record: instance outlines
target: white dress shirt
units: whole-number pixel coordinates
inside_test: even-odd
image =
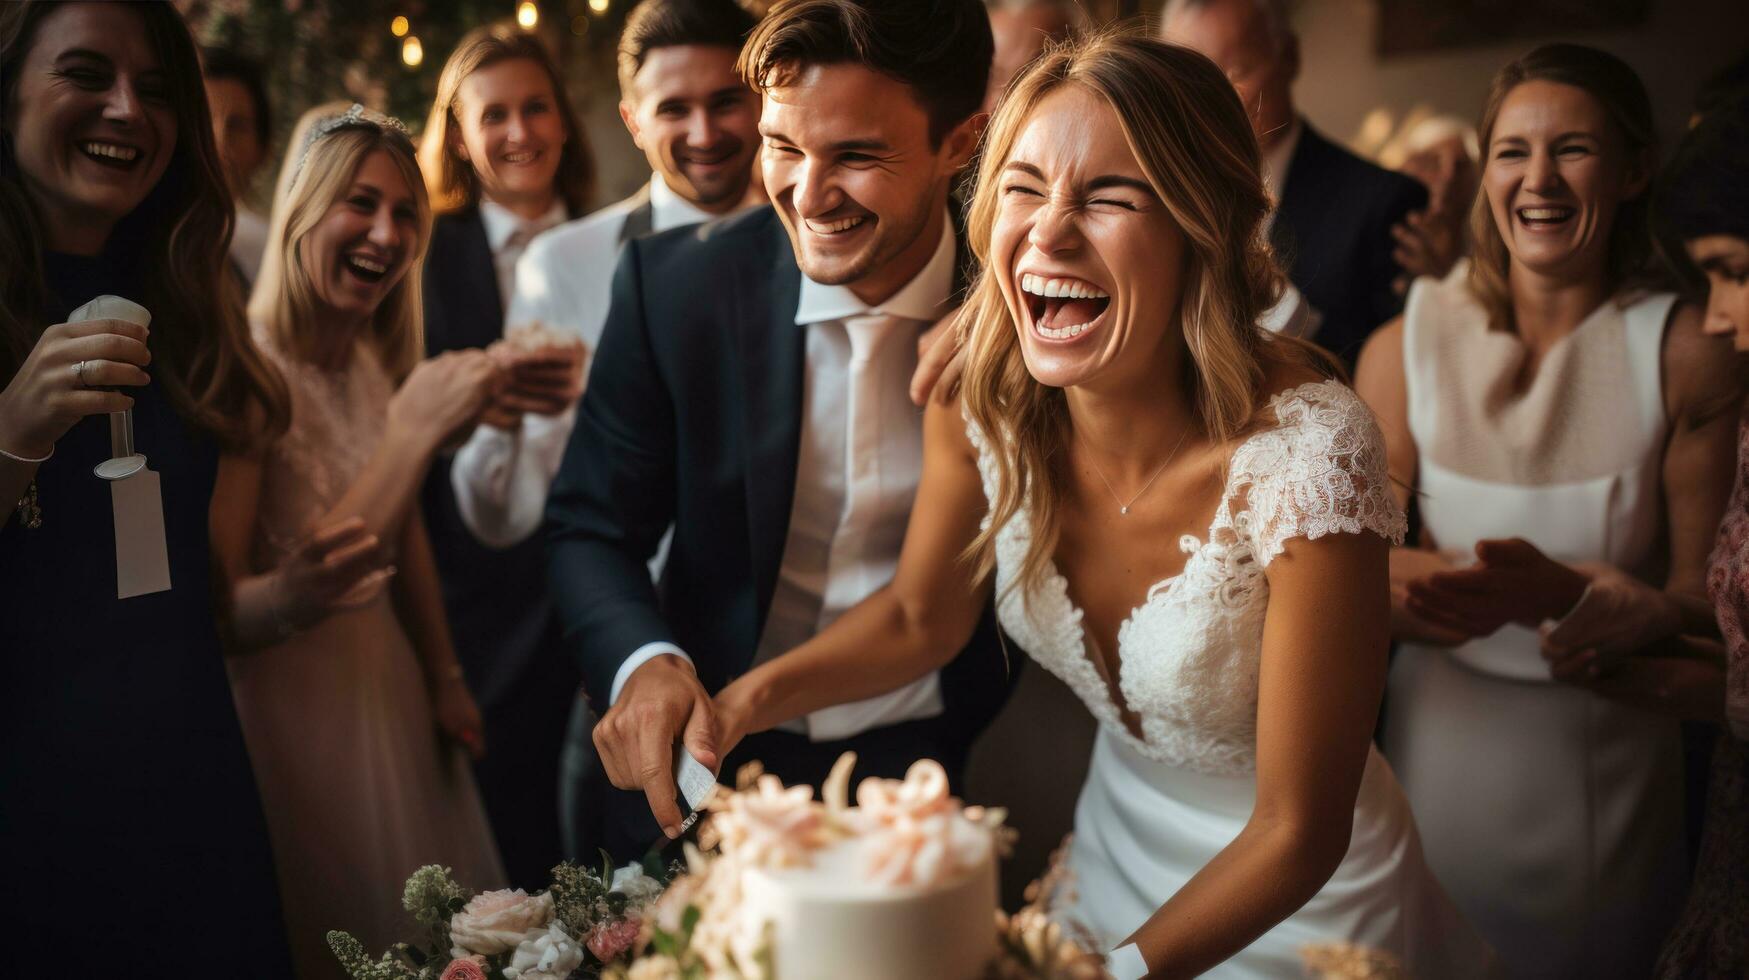
[[[551,207],[539,219],[527,219],[491,201],[482,199],[479,204],[479,211],[496,272],[501,304],[508,309],[514,286],[515,270],[519,260],[533,240],[539,235],[563,223],[567,215],[565,203],[556,197]]]
[[[450,477],[461,517],[477,538],[490,547],[511,547],[534,533],[542,519],[547,493],[560,465],[575,418],[575,405],[556,416],[525,415],[516,431],[480,425],[455,456]],[[566,222],[533,239],[515,266],[514,288],[504,291],[509,298],[506,329],[539,320],[549,327],[577,333],[592,352],[600,338],[610,306],[612,276],[617,263],[622,227],[642,198],[635,195],[578,220]],[[651,175],[649,196],[653,231],[662,231],[715,218],[669,189],[659,175]]]
[[[788,652],[827,627],[851,607],[892,581],[922,469],[922,413],[908,398],[908,383],[917,363],[916,338],[945,312],[953,290],[956,248],[951,222],[945,221],[937,249],[923,270],[889,299],[872,309],[844,286],[826,286],[803,277],[795,322],[806,331],[803,409],[794,498],[778,579],[754,660],[757,664]],[[826,708],[784,727],[818,741],[842,739],[871,729],[941,714],[943,707],[937,673],[895,691],[867,700]],[[634,652],[617,672],[610,697],[616,700],[625,680],[648,659],[665,654],[687,656],[671,643],[651,643]]]

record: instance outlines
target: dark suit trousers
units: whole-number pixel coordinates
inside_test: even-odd
[[[850,786],[852,793],[863,778],[871,776],[900,779],[912,763],[925,757],[940,761],[947,771],[953,792],[962,795],[965,763],[970,746],[962,726],[949,726],[946,715],[871,730],[843,740],[815,742],[802,735],[774,730],[749,736],[730,754],[718,776],[721,782],[732,785],[738,769],[755,759],[787,785],[806,784],[814,787],[816,794],[841,753],[851,750],[858,755]],[[641,858],[663,836],[643,793],[609,789],[605,824],[606,848],[618,864]]]

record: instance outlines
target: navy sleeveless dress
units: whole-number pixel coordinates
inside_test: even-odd
[[[172,586],[168,592],[117,600],[111,491],[92,469],[110,454],[105,417],[83,418],[63,437],[36,475],[42,526],[26,529],[8,505],[0,538],[0,872],[10,894],[8,964],[28,975],[62,973],[76,962],[103,975],[290,978],[291,969],[263,814],[228,684],[217,628],[207,517],[220,453],[216,443],[181,418],[157,384],[134,390],[136,445],[160,475]],[[71,310],[103,292],[138,298],[137,278],[113,259],[47,255],[46,276],[52,297],[44,322],[62,322]],[[185,324],[153,324],[154,331],[187,329]]]

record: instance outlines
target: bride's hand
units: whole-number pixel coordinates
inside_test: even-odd
[[[752,722],[752,706],[745,697],[746,687],[738,682],[727,686],[713,699],[712,712],[716,727],[715,736],[719,759],[725,759],[738,743],[750,733],[749,728]]]

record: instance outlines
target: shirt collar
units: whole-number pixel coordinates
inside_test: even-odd
[[[710,221],[720,216],[703,210],[670,188],[660,174],[652,173],[649,186],[649,197],[652,209],[651,218],[651,230],[658,232],[682,226]]]
[[[1287,174],[1304,128],[1303,120],[1295,114],[1287,131],[1263,157],[1263,174],[1267,189],[1275,202],[1279,205]]]
[[[942,233],[935,252],[922,270],[885,302],[872,308],[858,298],[849,287],[820,284],[803,275],[795,323],[802,325],[837,320],[860,315],[884,315],[922,321],[933,321],[941,315],[953,291],[956,239],[951,220],[944,220]]]
[[[527,219],[491,201],[481,198],[479,208],[490,251],[495,254],[501,251],[509,240],[519,232],[525,232],[524,243],[535,235],[566,221],[567,215],[564,200],[556,196],[553,204],[545,214],[533,220]]]

